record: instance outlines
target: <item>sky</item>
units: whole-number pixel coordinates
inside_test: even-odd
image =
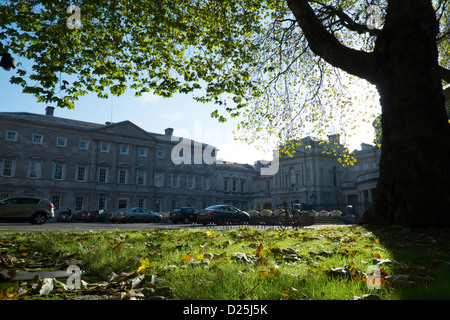
[[[217,107],[212,104],[205,104],[197,102],[190,96],[185,94],[180,94],[170,98],[162,98],[149,93],[145,94],[141,97],[135,97],[131,91],[120,97],[114,97],[107,99],[100,99],[94,94],[89,94],[79,99],[72,110],[59,108],[55,108],[54,116],[96,123],[130,121],[146,131],[163,134],[165,129],[170,127],[174,129],[174,135],[199,141],[213,145],[218,148],[218,159],[225,161],[254,164],[256,160],[272,160],[272,154],[258,150],[253,145],[245,145],[239,141],[235,141],[232,131],[236,129],[239,119],[230,119],[225,123],[219,123],[217,119],[213,119],[210,115]],[[21,86],[9,84],[9,79],[16,72],[0,69],[0,112],[25,112],[45,114],[46,103],[36,103],[36,98],[30,94],[23,94]],[[374,133],[371,123],[362,123],[354,137],[347,142],[350,150],[359,149],[362,142],[372,144]]]

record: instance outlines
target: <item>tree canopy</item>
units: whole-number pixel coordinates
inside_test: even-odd
[[[243,116],[238,131],[243,140],[250,141],[257,137],[264,143],[272,137],[278,137],[277,142],[285,142],[306,134],[325,136],[343,129],[349,134],[357,125],[349,121],[358,112],[368,113],[366,109],[355,108],[355,104],[372,103],[375,93],[374,88],[365,87],[363,97],[347,84],[355,78],[343,73],[312,52],[308,42],[284,0],[233,0],[133,1],[123,0],[101,1],[89,0],[79,1],[76,6],[67,1],[53,0],[41,1],[20,0],[3,2],[0,8],[0,49],[13,55],[19,64],[10,82],[23,87],[23,92],[35,95],[38,102],[53,103],[60,107],[73,108],[78,98],[88,93],[96,93],[101,99],[133,90],[137,96],[148,91],[168,98],[176,93],[192,93],[195,99],[202,102],[213,102],[221,106],[211,114],[223,122],[228,117]],[[370,51],[373,44],[373,32],[363,33],[362,28],[350,27],[345,10],[356,16],[362,25],[367,18],[365,1],[336,1],[336,9],[317,0],[314,4],[320,14],[321,20],[329,25],[329,30],[347,45]],[[363,121],[371,121],[378,115],[375,109]],[[358,39],[351,35],[352,28],[357,30]]]
[[[213,102],[221,106],[210,114],[223,122],[228,117],[242,117],[237,132],[244,141],[259,140],[263,145],[275,137],[275,144],[292,141],[309,134],[321,138],[338,133],[344,136],[355,132],[359,121],[371,122],[378,117],[379,109],[370,107],[380,100],[382,139],[379,177],[375,198],[365,215],[367,221],[379,221],[409,225],[449,225],[450,164],[445,154],[450,152],[450,128],[445,107],[442,85],[450,82],[450,5],[448,0],[183,0],[176,1],[80,0],[76,5],[64,0],[5,0],[0,7],[0,53],[11,54],[19,63],[10,81],[23,87],[23,92],[35,95],[39,102],[54,103],[60,107],[73,108],[79,97],[91,92],[103,98],[133,90],[137,96],[147,91],[167,98],[176,93],[192,94],[200,102]],[[352,158],[347,149],[339,160],[351,164]],[[429,222],[422,213],[431,208],[433,213]],[[285,144],[289,149],[296,148],[296,144]]]

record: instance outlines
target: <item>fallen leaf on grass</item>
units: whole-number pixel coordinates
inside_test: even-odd
[[[192,253],[189,252],[187,255],[181,255],[181,260],[185,262],[187,262],[191,261],[192,257]]]

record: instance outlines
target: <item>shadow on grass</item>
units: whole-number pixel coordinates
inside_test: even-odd
[[[394,288],[398,289],[402,300],[433,300],[450,299],[450,228],[434,229],[411,229],[398,226],[386,227],[383,228],[364,225],[364,227],[372,232],[379,239],[380,243],[390,251],[395,261],[399,263],[395,269],[395,276],[397,276],[397,284],[392,284]]]

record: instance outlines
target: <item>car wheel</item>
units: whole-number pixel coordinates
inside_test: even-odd
[[[46,220],[46,215],[43,213],[35,213],[32,217],[31,219],[31,223],[34,224],[40,225],[44,223]]]
[[[130,217],[128,220],[129,223],[135,223],[136,222],[136,218],[134,217]]]
[[[186,217],[184,219],[184,223],[187,224],[188,224],[190,220],[188,219],[190,218]]]
[[[217,224],[219,225],[223,225],[224,223],[224,218],[223,217],[219,217],[217,220]]]
[[[158,217],[156,217],[153,221],[154,223],[158,223],[161,222],[162,219]]]

